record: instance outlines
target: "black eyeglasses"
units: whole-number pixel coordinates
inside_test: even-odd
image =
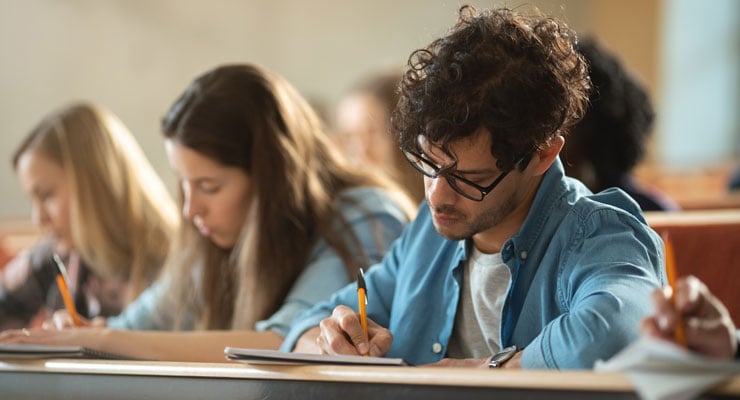
[[[439,166],[430,160],[419,154],[404,149],[403,153],[409,163],[416,169],[426,176],[435,179],[440,177],[444,177],[452,189],[464,197],[474,201],[482,201],[486,195],[490,193],[511,171],[523,161],[526,156],[516,162],[515,167],[502,172],[489,186],[481,186],[454,173],[455,168],[457,161],[454,157],[450,157],[454,162],[447,166]]]

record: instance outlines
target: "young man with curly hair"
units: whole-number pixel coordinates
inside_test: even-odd
[[[650,313],[649,293],[665,281],[660,238],[647,226],[638,206],[624,192],[613,190],[594,195],[578,181],[565,177],[558,155],[569,129],[585,111],[589,86],[586,65],[575,49],[575,34],[559,21],[539,15],[526,15],[506,9],[478,11],[464,6],[451,32],[412,54],[401,87],[401,98],[392,121],[406,159],[424,175],[426,199],[417,216],[381,263],[366,272],[368,336],[361,327],[353,284],[336,293],[330,301],[306,312],[295,320],[281,349],[329,354],[364,354],[403,358],[413,364],[436,363],[440,365],[541,368],[591,368],[596,359],[607,359],[637,337],[638,322]]]

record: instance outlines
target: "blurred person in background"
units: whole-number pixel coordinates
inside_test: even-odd
[[[351,161],[365,168],[375,168],[383,171],[406,190],[414,202],[419,203],[424,197],[423,182],[420,175],[406,160],[390,130],[391,113],[399,99],[399,84],[404,71],[402,66],[395,68],[390,67],[378,70],[359,81],[339,102],[336,113],[336,132],[335,137]]]
[[[84,318],[115,316],[156,279],[168,252],[170,239],[177,227],[177,209],[166,188],[154,171],[130,132],[114,114],[102,107],[91,103],[78,103],[56,110],[42,120],[22,142],[12,158],[12,164],[23,189],[31,199],[33,220],[42,229],[43,237],[37,244],[16,256],[0,272],[0,329],[19,328],[36,325],[64,306],[56,281],[57,270],[53,257],[56,253],[66,265],[70,279],[70,287],[77,310]]]
[[[621,63],[617,57],[606,49],[594,38],[587,38],[579,42],[578,49],[588,63],[592,87],[589,97],[589,106],[583,119],[575,125],[565,143],[562,156],[566,175],[579,179],[594,193],[616,186],[628,193],[640,206],[643,211],[659,211],[678,210],[678,205],[658,190],[636,180],[631,171],[644,157],[648,140],[650,136],[655,115],[647,90]]]

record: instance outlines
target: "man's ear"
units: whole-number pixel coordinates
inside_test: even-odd
[[[530,163],[530,167],[533,168],[533,174],[536,176],[544,174],[555,160],[563,147],[565,140],[562,135],[557,135],[551,139],[547,147],[534,153],[533,157]]]

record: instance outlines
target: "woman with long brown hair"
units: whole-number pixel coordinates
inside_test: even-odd
[[[180,182],[183,224],[170,254],[165,275],[120,316],[106,321],[108,328],[169,330],[212,330],[207,332],[131,332],[108,329],[95,329],[55,334],[40,332],[19,336],[23,342],[74,343],[134,357],[172,360],[223,361],[224,345],[277,349],[295,316],[354,279],[357,269],[378,261],[407,223],[412,209],[410,201],[387,181],[351,167],[331,145],[316,114],[290,84],[277,75],[252,65],[231,65],[217,68],[197,78],[174,104],[162,122],[168,158]]]

